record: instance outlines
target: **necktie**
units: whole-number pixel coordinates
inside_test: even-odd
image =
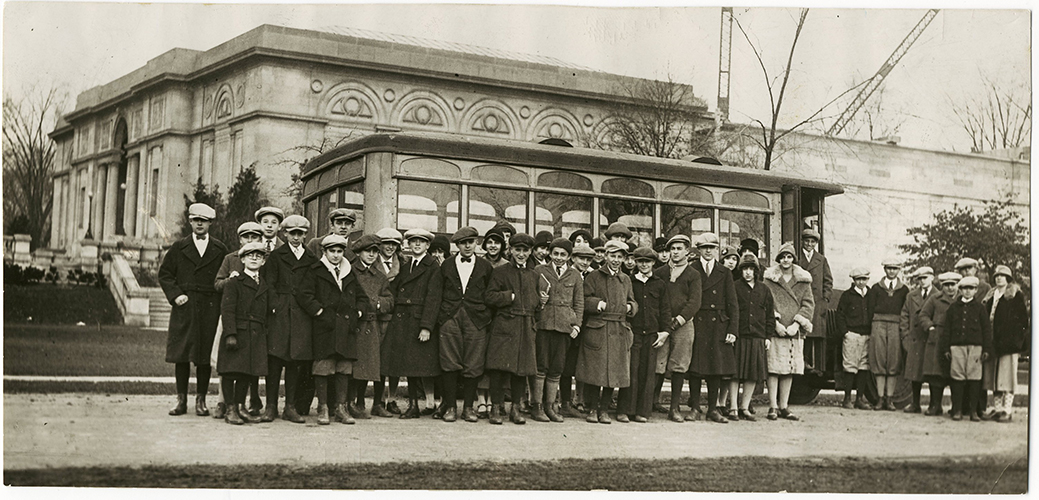
[[[268,253],[272,251],[273,244],[271,240],[267,240],[267,245],[266,245]]]
[[[707,275],[710,275],[713,269],[713,261],[709,261],[707,264],[707,268],[706,271]]]
[[[462,263],[467,263],[472,262],[472,257],[462,257],[460,258]]]
[[[260,284],[260,279],[258,274],[253,277],[253,278],[258,286],[259,282]]]
[[[413,259],[411,263],[411,267],[410,271],[413,275],[414,271],[414,270],[418,262],[418,259]]]
[[[384,261],[386,260],[382,261],[382,262],[387,273],[391,272],[392,266],[392,261]]]
[[[340,267],[336,266],[334,268],[334,275],[337,280],[339,279],[339,268]]]

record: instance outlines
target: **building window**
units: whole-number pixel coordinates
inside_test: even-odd
[[[471,186],[468,191],[469,225],[473,226],[482,234],[489,230],[500,220],[505,220],[517,228],[517,232],[528,232],[527,225],[528,194],[526,191],[506,189]]]
[[[719,237],[722,244],[738,249],[742,240],[750,238],[757,241],[760,251],[759,259],[768,259],[768,215],[764,214],[719,210]]]
[[[552,232],[554,236],[568,238],[570,234],[579,229],[583,229],[592,232],[592,224],[591,215],[593,208],[593,199],[589,197],[537,192],[535,196],[535,204],[537,212],[537,226],[536,231],[546,230]],[[546,216],[541,216],[543,211]]]
[[[683,234],[694,238],[698,235],[713,230],[713,209],[662,204],[661,209],[662,226],[660,231],[667,239],[679,234]]]
[[[459,226],[461,195],[461,189],[459,185],[442,183],[407,180],[398,180],[398,214],[397,227],[403,232],[409,229],[422,228],[434,233],[449,235],[457,230]]]

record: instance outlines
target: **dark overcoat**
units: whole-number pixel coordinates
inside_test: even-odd
[[[311,238],[304,246],[319,258],[323,255],[323,249],[321,242],[327,235]],[[344,259],[353,265],[357,258],[355,253],[350,248],[352,241],[347,237],[347,245],[344,249]]]
[[[740,318],[739,323],[739,336],[743,338],[753,338],[768,339],[774,335],[776,324],[774,300],[768,287],[758,281],[753,288],[742,279],[734,285],[739,303]]]
[[[818,337],[822,338],[827,336],[826,317],[832,297],[833,283],[833,277],[826,257],[816,250],[809,262],[802,250],[798,254],[798,265],[812,276],[812,292],[815,305],[812,331],[806,334],[807,338]]]
[[[199,365],[209,365],[216,329],[220,316],[220,292],[214,288],[215,278],[227,250],[226,245],[211,236],[204,255],[200,256],[191,235],[173,244],[164,257],[158,271],[158,279],[164,294],[171,305],[165,362],[174,363],[190,362]],[[175,299],[182,294],[188,296],[188,302],[181,306],[175,305]]]
[[[441,325],[455,316],[460,308],[464,307],[467,315],[476,327],[484,331],[490,323],[492,318],[492,312],[485,302],[485,297],[494,267],[486,259],[473,255],[474,267],[464,293],[455,258],[449,257],[440,267],[440,271],[443,287],[437,324]]]
[[[340,279],[342,290],[336,283],[336,279],[321,260],[311,265],[310,272],[304,275],[301,284],[299,304],[306,313],[314,318],[312,328],[313,360],[342,359],[353,360],[357,359],[357,329],[359,325],[359,309],[366,301],[367,297],[352,269]],[[340,272],[346,272],[346,266],[340,263]],[[323,309],[319,316],[318,311]]]
[[[214,287],[217,291],[223,291],[226,283],[230,278],[231,272],[237,272],[240,276],[244,271],[244,266],[242,261],[235,251],[227,254],[224,258],[215,278]]]
[[[239,373],[257,376],[267,375],[267,334],[266,327],[269,310],[270,290],[262,279],[260,284],[244,273],[226,281],[221,304],[221,315],[224,328],[219,349],[217,370],[219,374],[230,373]],[[237,347],[232,350],[227,344],[230,338],[235,338]]]
[[[1030,349],[1030,329],[1029,314],[1027,310],[1023,294],[1017,284],[1009,284],[1004,294],[997,304],[992,323],[993,339],[993,356],[999,356],[1018,353],[1027,353]],[[991,290],[983,301],[987,311],[991,311],[994,294]]]
[[[628,387],[630,383],[630,350],[633,343],[633,333],[627,320],[627,306],[631,306],[630,316],[636,314],[639,306],[634,297],[630,277],[622,272],[612,276],[606,265],[588,274],[584,283],[585,303],[585,326],[582,332],[575,376],[578,381],[596,386],[618,388]],[[598,304],[603,301],[607,303],[605,311],[598,311]]]
[[[410,377],[432,377],[441,374],[439,359],[439,339],[435,324],[439,313],[442,290],[442,280],[438,265],[431,255],[425,254],[412,271],[412,257],[401,264],[400,272],[391,284],[394,294],[394,315],[387,328],[383,348],[382,368],[386,375]],[[428,329],[431,333],[429,341],[419,342],[420,329]]]
[[[900,334],[905,355],[905,360],[903,377],[907,380],[918,382],[923,382],[923,376],[924,353],[927,340],[927,331],[921,328],[918,317],[925,301],[922,289],[918,288],[913,290],[908,294],[901,313],[900,322]],[[931,286],[928,290],[927,297],[943,293],[938,288]]]
[[[514,262],[495,268],[492,273],[486,296],[487,304],[496,309],[488,340],[486,363],[485,370],[499,370],[522,376],[528,376],[537,374],[536,357],[536,332],[535,315],[540,306],[538,291],[539,274],[531,267],[532,258],[523,269],[518,268]]]
[[[924,348],[924,354],[922,368],[923,377],[934,376],[944,378],[949,378],[949,361],[945,359],[940,347],[940,340],[943,336],[947,309],[956,300],[956,296],[950,297],[941,292],[928,297],[918,314],[918,322],[922,331],[927,333],[927,338]]]
[[[306,248],[301,258],[297,259],[290,249],[290,245],[286,244],[272,251],[261,270],[261,279],[266,281],[274,293],[272,300],[272,317],[268,326],[268,353],[283,360],[290,361],[305,361],[313,359],[312,329],[312,319],[300,306],[299,301],[302,279],[311,272],[312,267],[321,258]]]
[[[690,265],[691,269],[700,274],[702,288],[700,308],[694,317],[695,338],[689,371],[701,375],[732,375],[736,373],[735,344],[725,344],[726,334],[739,335],[739,306],[731,271],[716,261],[710,275],[706,274],[700,259],[695,259]]]
[[[358,356],[353,367],[353,377],[360,380],[379,381],[382,372],[381,365],[381,346],[386,326],[392,317],[394,298],[387,278],[373,266],[366,266],[359,261],[353,270],[367,297],[367,301],[359,301],[359,308],[362,314],[357,336],[357,350]]]

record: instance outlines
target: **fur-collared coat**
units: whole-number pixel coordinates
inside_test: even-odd
[[[905,355],[904,378],[911,381],[923,382],[923,370],[925,350],[928,334],[926,330],[922,329],[918,317],[921,310],[926,300],[923,296],[923,290],[918,288],[913,290],[908,294],[901,313],[900,326],[900,334]],[[927,298],[943,292],[932,285],[928,290]]]
[[[311,267],[320,260],[320,256],[305,248],[301,257],[297,259],[291,250],[291,245],[287,244],[272,250],[261,270],[261,280],[265,280],[274,293],[271,301],[272,317],[268,325],[268,353],[285,361],[307,361],[313,359],[312,329],[312,318],[300,306],[299,299],[303,277],[312,272]]]
[[[1027,353],[1030,349],[1030,328],[1029,315],[1024,298],[1019,286],[1015,282],[1007,285],[1005,292],[996,305],[995,312],[991,311],[995,288],[991,289],[984,298],[983,302],[992,319],[993,341],[993,356],[999,356],[1018,353]]]
[[[206,236],[210,239],[204,254],[200,256],[193,240],[193,235],[189,235],[173,244],[163,258],[158,271],[158,280],[165,296],[172,307],[170,317],[165,361],[171,363],[189,362],[198,365],[209,365],[217,324],[220,318],[220,292],[214,288],[215,278],[227,250],[226,246],[211,235]],[[174,300],[182,294],[188,296],[188,303],[178,306]]]
[[[801,326],[799,337],[803,337],[812,332],[814,313],[814,296],[811,289],[812,276],[798,265],[792,265],[793,275],[789,282],[783,279],[781,267],[777,264],[770,267],[763,273],[764,282],[771,292],[773,296],[777,321],[780,326],[787,327],[796,321]]]
[[[226,281],[221,304],[221,320],[225,330],[221,336],[217,369],[218,373],[238,373],[259,376],[267,374],[267,333],[266,328],[269,310],[270,290],[262,279],[258,285],[253,278],[243,273]],[[227,344],[231,338],[235,339],[236,347],[230,348]]]

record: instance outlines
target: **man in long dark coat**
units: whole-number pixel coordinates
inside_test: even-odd
[[[716,258],[719,242],[717,235],[709,232],[700,235],[697,244],[700,255],[690,266],[701,275],[702,288],[700,309],[694,318],[695,332],[692,358],[689,371],[706,379],[708,392],[708,419],[720,423],[728,422],[717,410],[717,397],[723,379],[733,376],[736,372],[735,343],[738,332],[739,308],[731,271],[723,266]],[[699,406],[700,382],[698,378],[690,378],[690,388],[694,401],[692,417],[695,418]]]
[[[811,274],[812,278],[812,289],[815,306],[812,331],[805,338],[804,356],[806,373],[812,372],[818,374],[825,370],[826,360],[825,340],[827,336],[826,317],[833,290],[833,277],[826,257],[816,250],[820,237],[819,232],[811,228],[807,228],[802,231],[802,251],[798,258],[798,265]]]
[[[922,409],[920,405],[922,387],[924,380],[923,370],[924,360],[924,353],[928,332],[922,329],[918,317],[921,309],[928,298],[942,292],[932,285],[934,277],[932,268],[925,266],[917,270],[913,277],[919,286],[910,291],[903,306],[900,318],[900,334],[905,357],[903,372],[903,378],[910,381],[912,385],[912,403],[904,409],[906,413],[921,413]]]
[[[226,245],[208,234],[211,222],[215,217],[215,210],[201,202],[189,205],[188,216],[193,234],[178,241],[169,249],[163,259],[158,272],[158,280],[166,298],[173,307],[170,316],[166,355],[166,362],[175,364],[177,403],[169,415],[181,415],[187,412],[187,394],[191,363],[195,363],[197,392],[195,410],[197,416],[209,416],[205,400],[211,374],[210,357],[220,313],[220,294],[214,287],[215,278],[227,251]]]

